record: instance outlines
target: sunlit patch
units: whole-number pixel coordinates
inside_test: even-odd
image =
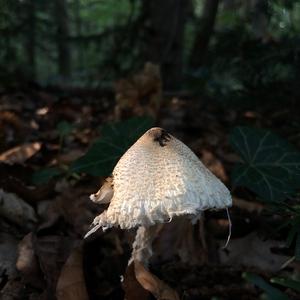
[[[41,116],[42,116],[46,115],[49,111],[49,107],[43,107],[36,110],[36,115]]]
[[[32,119],[30,122],[30,126],[31,128],[36,130],[40,128],[39,127],[38,123],[34,120]]]
[[[252,111],[247,111],[244,113],[244,117],[247,118],[252,119],[256,119],[258,116],[256,112]]]

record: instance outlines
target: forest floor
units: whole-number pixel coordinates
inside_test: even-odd
[[[91,94],[83,92],[79,95],[40,88],[24,88],[19,90],[5,91],[0,94],[0,231],[0,294],[2,300],[23,299],[62,299],[66,300],[123,299],[125,290],[127,300],[142,299],[150,295],[137,283],[132,271],[127,265],[135,232],[112,229],[105,232],[99,231],[87,240],[83,239],[94,217],[105,209],[89,200],[89,195],[97,191],[103,179],[83,174],[55,178],[46,183],[35,185],[31,179],[35,171],[59,165],[62,169],[84,154],[94,140],[100,136],[99,127],[114,120],[114,95]],[[228,222],[225,212],[207,212],[201,222],[193,226],[182,220],[175,220],[163,228],[155,242],[150,271],[178,293],[181,299],[257,299],[262,292],[245,278],[245,273],[255,273],[266,279],[299,270],[299,263],[293,262],[285,266],[292,254],[285,246],[286,232],[276,230],[282,220],[263,203],[257,201],[252,193],[242,188],[236,188],[233,192],[234,205],[230,210],[233,225],[231,241],[226,249],[221,249],[227,240]],[[204,164],[230,188],[230,172],[239,158],[229,146],[228,137],[232,127],[244,124],[271,129],[300,148],[299,129],[294,125],[297,120],[297,110],[293,105],[282,107],[263,105],[254,109],[237,108],[198,98],[181,96],[168,96],[160,111],[158,124],[186,143],[200,157]],[[291,299],[300,299],[293,291],[286,291]],[[122,288],[122,276],[126,273]]]

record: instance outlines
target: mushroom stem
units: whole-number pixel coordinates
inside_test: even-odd
[[[152,244],[158,233],[161,229],[163,225],[159,224],[158,225],[154,225],[149,227],[140,226],[137,231],[133,246],[132,254],[128,264],[129,265],[134,261],[138,261],[142,263],[146,266],[148,265],[150,257],[151,257],[153,252],[152,249]]]

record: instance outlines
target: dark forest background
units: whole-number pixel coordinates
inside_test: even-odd
[[[40,300],[51,299],[66,300],[123,299],[132,300],[155,299],[253,300],[262,299],[277,300],[300,299],[300,46],[300,1],[293,0],[0,0],[0,298],[4,300]],[[163,226],[154,242],[154,252],[149,266],[139,266],[139,272],[128,264],[135,232],[114,228],[105,232],[99,230],[87,240],[83,239],[94,217],[106,209],[106,205],[97,205],[88,199],[111,173],[120,156],[147,130],[154,126],[161,126],[188,145],[202,161],[231,191],[234,205],[230,208],[232,235],[229,245],[224,249],[230,223],[225,211],[206,211],[200,221],[193,225],[185,219],[177,219]]]
[[[29,1],[1,0],[1,55],[0,60],[2,84],[7,83],[11,84],[22,79],[35,81],[43,85],[53,85],[64,82],[72,85],[88,87],[107,87],[117,78],[139,69],[148,61],[159,64],[163,75],[163,81],[166,88],[178,89],[187,87],[209,93],[215,93],[217,97],[235,98],[239,96],[247,97],[252,89],[267,90],[277,87],[286,92],[290,85],[289,93],[293,93],[299,79],[299,27],[300,9],[298,1],[254,1],[215,0],[209,1],[122,1],[41,1],[35,0]]]

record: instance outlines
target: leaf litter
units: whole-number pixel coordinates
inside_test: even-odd
[[[194,226],[181,224],[165,224],[154,244],[155,254],[151,259],[149,270],[138,264],[127,266],[135,232],[124,233],[117,229],[100,232],[89,240],[83,242],[82,238],[93,218],[105,208],[105,204],[98,206],[89,201],[88,196],[101,179],[74,169],[80,160],[79,155],[87,152],[90,145],[97,142],[100,126],[102,134],[116,129],[107,124],[116,117],[122,119],[128,112],[126,105],[126,88],[136,89],[144,84],[141,80],[147,80],[156,87],[155,95],[148,95],[155,106],[150,107],[150,113],[156,117],[157,110],[160,106],[160,123],[190,146],[211,170],[229,185],[229,176],[239,158],[233,151],[228,142],[230,128],[237,124],[258,124],[262,127],[275,128],[280,116],[274,112],[260,110],[251,113],[231,108],[223,108],[201,100],[182,97],[167,98],[157,106],[156,100],[161,101],[160,83],[154,75],[152,83],[142,73],[132,79],[128,78],[118,87],[120,112],[114,110],[113,99],[107,105],[107,99],[99,100],[89,96],[63,98],[54,92],[44,91],[31,91],[34,97],[24,92],[20,94],[9,93],[1,95],[0,132],[4,142],[1,146],[2,160],[0,167],[1,200],[0,287],[0,297],[5,300],[16,299],[123,299],[125,294],[127,300],[144,299],[152,294],[157,298],[172,299],[211,299],[217,297],[224,299],[257,299],[262,292],[241,278],[244,271],[256,272],[265,278],[271,278],[276,270],[284,275],[286,270],[280,270],[280,266],[292,253],[282,245],[284,233],[269,231],[277,222],[278,216],[269,214],[262,203],[250,192],[242,187],[236,187],[233,193],[236,199],[231,212],[233,227],[232,238],[227,249],[221,250],[227,235],[227,221],[225,213],[205,213],[203,219]],[[51,178],[36,185],[31,179],[34,171],[42,171],[49,168],[65,169],[63,174]],[[296,135],[295,129],[285,124],[277,133],[286,136],[299,148],[299,142],[293,139]],[[147,111],[143,102],[137,112],[131,111],[129,102],[129,116],[135,116]],[[64,142],[60,142],[60,134],[57,128],[59,121],[68,126],[62,126]],[[89,173],[99,176],[109,172],[109,167],[102,174],[99,166]],[[127,130],[117,133],[120,139]],[[132,142],[125,140],[126,148]],[[297,268],[294,263],[288,268]],[[123,283],[120,277],[125,274]],[[263,235],[256,232],[268,232]]]

